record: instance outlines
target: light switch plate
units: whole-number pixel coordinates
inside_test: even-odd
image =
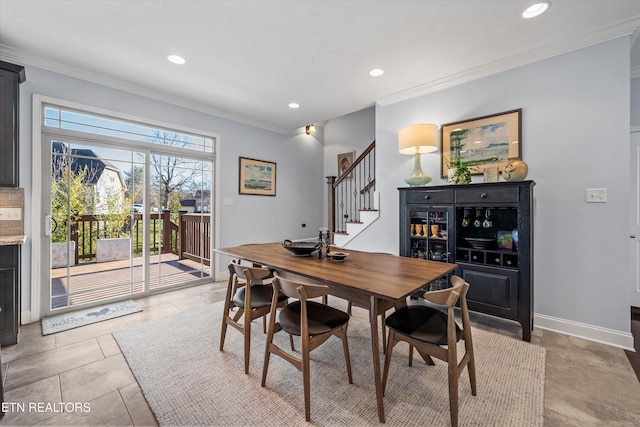
[[[586,189],[586,203],[605,203],[607,200],[607,188],[597,188],[595,189]]]
[[[0,208],[0,221],[20,221],[22,218],[22,209],[20,208],[10,208],[4,207],[6,208]]]

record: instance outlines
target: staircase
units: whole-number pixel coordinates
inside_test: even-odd
[[[340,177],[331,176],[327,177],[328,191],[328,226],[333,235],[333,242],[336,246],[343,247],[379,218],[379,194],[375,190],[375,140],[369,146]]]
[[[349,221],[345,222],[346,228],[345,232],[333,232],[333,244],[339,247],[343,247],[379,218],[379,212],[378,208],[379,204],[379,192],[375,191],[373,195],[374,204],[373,205],[373,209],[364,209],[358,211],[359,219],[354,221]]]

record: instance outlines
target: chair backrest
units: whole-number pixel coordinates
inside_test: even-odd
[[[453,328],[455,320],[454,311],[454,307],[458,300],[460,300],[461,315],[463,324],[462,328],[464,335],[466,341],[470,341],[470,320],[467,303],[466,296],[470,285],[457,275],[452,275],[450,280],[453,287],[440,290],[425,292],[424,299],[437,304],[446,305],[448,310],[449,327]]]
[[[318,285],[294,281],[283,278],[276,274],[273,281],[274,289],[281,292],[288,297],[299,299],[303,302],[310,298],[322,297],[328,294],[329,287],[324,285]]]
[[[458,276],[454,275],[451,278],[452,287],[434,291],[429,291],[424,294],[424,299],[436,304],[445,305],[448,307],[453,307],[460,298],[462,304],[466,305],[466,296],[469,285],[468,283]]]
[[[252,283],[259,280],[263,279],[271,273],[269,269],[265,268],[252,267],[246,266],[241,265],[235,262],[231,262],[228,266],[230,275],[230,280],[234,276],[241,279],[250,281]],[[249,272],[251,276],[251,279],[248,279],[247,272]]]

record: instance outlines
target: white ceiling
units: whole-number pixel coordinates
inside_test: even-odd
[[[0,59],[48,69],[286,134],[299,127],[344,115],[378,103],[385,105],[624,35],[631,35],[640,24],[640,0],[552,0],[552,7],[543,16],[526,21],[519,15],[533,0],[466,0],[290,1],[94,0],[0,0]],[[169,63],[165,57],[175,52],[188,60],[182,67]],[[385,75],[375,78],[368,75],[369,69],[383,67]],[[286,106],[293,100],[302,106],[294,111]],[[634,57],[632,66],[640,66],[640,53]]]

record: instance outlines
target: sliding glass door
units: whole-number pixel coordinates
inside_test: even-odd
[[[44,107],[45,129],[42,135],[42,202],[45,224],[45,239],[42,245],[42,284],[41,312],[45,315],[77,307],[148,294],[156,290],[205,282],[211,279],[213,269],[211,264],[213,193],[213,140],[193,135],[172,132]]]

